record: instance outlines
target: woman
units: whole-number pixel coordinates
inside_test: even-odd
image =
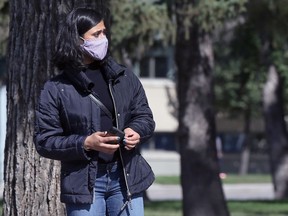
[[[149,165],[141,156],[137,147],[151,137],[155,127],[152,114],[147,101],[143,87],[137,77],[125,67],[118,64],[107,54],[108,42],[106,35],[106,29],[102,15],[91,9],[78,8],[69,13],[59,33],[56,43],[55,64],[63,73],[46,82],[41,92],[38,105],[36,109],[35,136],[36,149],[41,156],[61,161],[61,201],[65,203],[68,216],[105,215],[117,216],[121,215],[142,216],[144,212],[142,192],[148,188],[154,180],[154,175]],[[120,141],[120,136],[108,131],[114,126],[125,133],[124,139]]]

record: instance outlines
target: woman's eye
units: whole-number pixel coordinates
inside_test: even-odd
[[[107,30],[105,29],[98,31],[93,34],[94,37],[97,38],[102,34],[106,36]]]

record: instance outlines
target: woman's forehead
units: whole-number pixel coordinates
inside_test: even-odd
[[[94,32],[100,31],[106,28],[104,22],[105,21],[102,21],[100,22],[95,26],[88,30],[86,33],[91,34],[96,33]]]

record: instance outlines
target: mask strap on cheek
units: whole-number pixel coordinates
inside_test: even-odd
[[[84,42],[85,42],[85,39],[83,37],[79,36],[80,39]]]

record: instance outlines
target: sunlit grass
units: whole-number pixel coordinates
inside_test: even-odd
[[[242,183],[270,183],[272,182],[271,175],[259,174],[240,175],[233,174],[228,174],[226,178],[222,180],[224,184],[225,183],[233,184]]]
[[[262,215],[269,216],[287,216],[288,214],[288,208],[287,201],[277,201],[271,200],[273,201],[268,200],[270,201],[229,201],[228,203],[228,207],[230,210],[232,216],[258,216]]]
[[[287,201],[228,201],[228,206],[231,216],[288,216],[288,208]],[[181,201],[158,201],[156,202],[150,202],[145,205],[145,216],[182,216],[182,206]]]
[[[231,174],[227,174],[227,177],[224,179],[222,179],[223,183],[231,184],[242,183],[271,183],[271,176],[266,174],[255,174],[243,175]],[[180,184],[180,177],[178,176],[156,176],[156,180],[155,183],[162,184]]]
[[[179,201],[159,201],[155,202],[150,202],[145,204],[145,216],[178,216],[182,215],[182,203]]]
[[[287,201],[272,201],[228,201],[228,206],[231,216],[288,216],[288,208]],[[181,201],[152,201],[154,202],[149,202],[145,204],[145,216],[182,216],[182,205]],[[2,215],[2,207],[4,201],[0,200],[0,215]]]
[[[260,201],[228,201],[228,206],[231,216],[288,216],[288,201]],[[182,216],[182,205],[181,201],[157,201],[149,202],[145,204],[145,216]],[[270,175],[258,174],[240,176],[235,174],[228,174],[226,179],[223,180],[223,183],[231,184],[242,183],[270,183],[271,179]],[[161,184],[180,184],[180,180],[178,176],[156,176],[156,183]],[[0,215],[2,215],[2,210],[3,202],[4,201],[0,200]]]
[[[0,200],[0,215],[2,215],[3,204],[3,200]]]

